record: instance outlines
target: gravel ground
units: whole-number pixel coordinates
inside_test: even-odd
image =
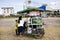
[[[60,28],[59,26],[50,26],[46,25],[48,26],[44,26],[45,31],[45,35],[43,37],[39,39],[35,39],[34,37],[24,36],[17,36],[16,37],[15,32],[13,27],[6,27],[8,26],[4,27],[0,27],[0,40],[60,40],[60,30],[59,32]]]

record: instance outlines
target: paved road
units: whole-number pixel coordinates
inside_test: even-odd
[[[17,18],[11,18],[9,19],[1,19],[0,22],[0,26],[13,26],[14,23]]]
[[[57,25],[58,26],[59,25],[60,27],[60,18],[43,18],[45,24],[48,25]],[[12,18],[10,19],[4,19],[0,20],[0,26],[13,26],[14,22],[17,18]]]
[[[55,25],[60,26],[60,18],[43,18],[44,21],[46,25]]]

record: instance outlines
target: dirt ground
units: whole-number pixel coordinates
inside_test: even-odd
[[[16,36],[15,34],[14,27],[10,27],[6,26],[7,27],[1,26],[0,27],[0,40],[60,40],[60,26],[51,26],[45,25],[44,27],[45,31],[45,35],[41,38],[40,39],[36,39],[32,37],[27,36],[23,36],[19,37],[21,36]]]
[[[19,37],[21,36],[16,36],[15,33],[14,26],[15,18],[10,18],[12,19],[3,19],[5,20],[1,19],[0,22],[0,40],[60,40],[60,24],[60,18],[53,18],[55,19],[51,18],[47,18],[43,20],[45,20],[47,25],[43,26],[45,30],[45,34],[42,38],[38,39],[34,38],[30,36],[25,36]],[[59,25],[57,25],[55,24],[59,24]],[[53,24],[54,24],[54,25],[50,25]],[[57,23],[57,21],[58,21],[58,22]]]

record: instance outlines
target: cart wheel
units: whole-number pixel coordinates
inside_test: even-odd
[[[39,34],[34,37],[38,39],[42,37],[42,34],[39,33]]]
[[[43,34],[42,34],[38,33],[40,34],[33,36],[38,39],[43,37],[45,35]]]
[[[45,33],[43,29],[41,32],[37,32],[37,35],[35,35],[35,38],[39,38],[38,39],[43,37]]]
[[[43,36],[40,37],[43,37],[45,33],[43,28],[42,31],[39,33]]]

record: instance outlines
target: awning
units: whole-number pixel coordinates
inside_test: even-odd
[[[48,12],[49,11],[50,13],[50,10],[44,10],[40,8],[41,9],[37,8],[28,8],[21,11],[16,12],[19,14],[28,12],[29,11],[40,10],[38,11],[44,12]]]

